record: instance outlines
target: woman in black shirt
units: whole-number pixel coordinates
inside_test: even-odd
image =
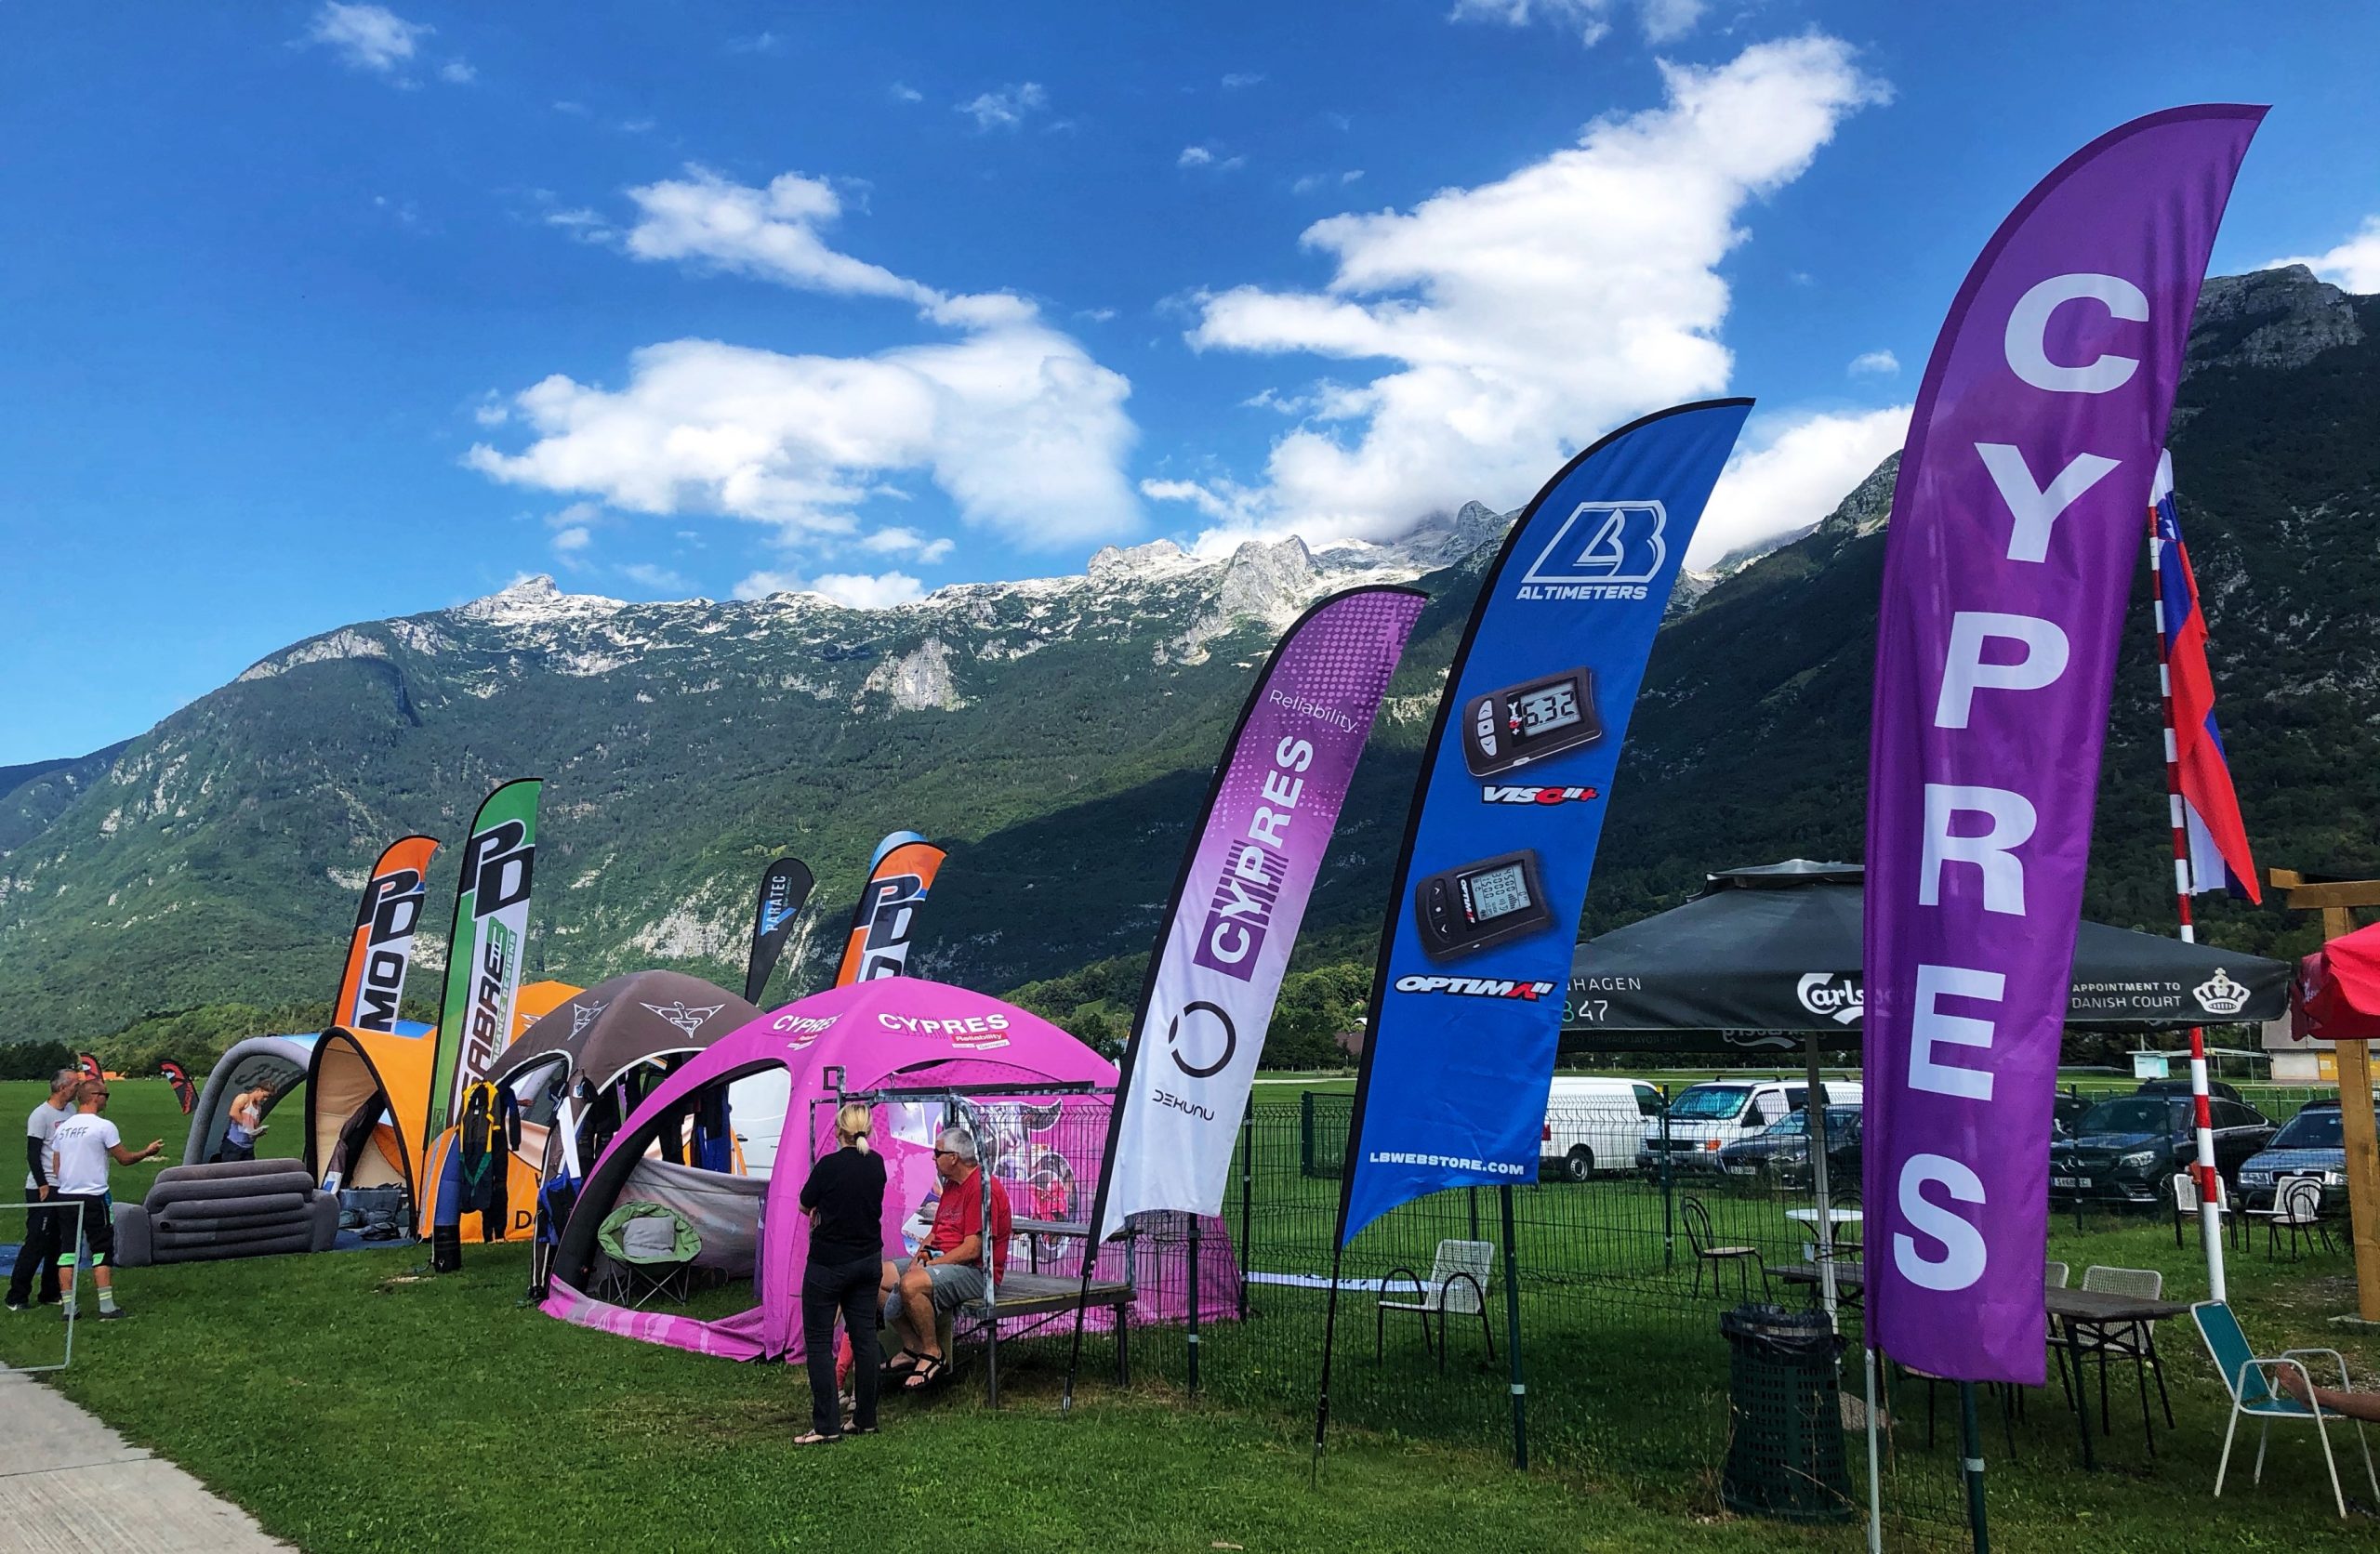
[[[869,1148],[872,1115],[866,1104],[850,1101],[839,1109],[834,1126],[840,1147],[816,1162],[799,1197],[813,1220],[801,1296],[804,1346],[813,1400],[813,1429],[794,1444],[809,1445],[839,1441],[844,1432],[836,1387],[834,1324],[840,1310],[853,1350],[855,1394],[852,1433],[875,1433],[880,1354],[877,1333],[882,1240],[881,1220],[887,1177],[883,1160]]]

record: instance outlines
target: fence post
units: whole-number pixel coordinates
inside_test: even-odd
[[[1469,1227],[1469,1239],[1474,1242],[1480,1240],[1481,1224],[1475,1185],[1466,1189]]]
[[[1974,1554],[1990,1554],[1984,1492],[1984,1465],[1981,1450],[1975,1382],[1959,1382],[1963,1452],[1968,1517]],[[2076,1379],[2077,1403],[2082,1403],[2079,1368]]]
[[[1240,1232],[1236,1260],[1238,1272],[1237,1316],[1243,1323],[1250,1315],[1248,1272],[1251,1260],[1251,1211],[1254,1148],[1256,1133],[1252,1094],[1244,1110],[1242,1152]]]
[[[1513,1427],[1514,1468],[1525,1471],[1528,1465],[1526,1428],[1525,1386],[1519,1332],[1518,1267],[1514,1189],[1507,1183],[1500,1186],[1502,1237],[1504,1245],[1507,1342]]]
[[[1664,1221],[1664,1271],[1673,1271],[1674,1267],[1674,1206],[1673,1193],[1671,1153],[1670,1090],[1666,1084],[1659,1087],[1662,1098],[1659,1169]]]
[[[1188,1215],[1188,1310],[1186,1335],[1188,1391],[1193,1398],[1197,1395],[1199,1384],[1200,1330],[1200,1266],[1202,1243],[1200,1216],[1194,1212]]]

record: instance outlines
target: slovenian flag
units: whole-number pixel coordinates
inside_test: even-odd
[[[2194,576],[2179,528],[2169,453],[2161,457],[2152,492],[2158,544],[2156,560],[2175,743],[2184,823],[2187,828],[2191,894],[2223,890],[2260,902],[2256,873],[2214,709],[2215,692],[2206,653],[2207,629]]]

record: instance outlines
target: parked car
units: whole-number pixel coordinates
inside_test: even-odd
[[[2053,1202],[2169,1203],[2170,1178],[2197,1158],[2192,1100],[2186,1089],[2178,1095],[2163,1091],[2114,1098],[2096,1104],[2081,1117],[2073,1138],[2055,1140],[2051,1146],[2050,1193]],[[2268,1146],[2276,1130],[2268,1119],[2244,1101],[2218,1097],[2210,1101],[2217,1169],[2233,1182],[2247,1160]]]
[[[1772,1187],[1803,1187],[1811,1183],[1806,1110],[1790,1114],[1755,1136],[1724,1145],[1719,1152],[1719,1167],[1727,1177],[1755,1179]],[[1826,1108],[1827,1157],[1831,1189],[1856,1188],[1861,1168],[1862,1109],[1855,1105],[1831,1105]]]
[[[1558,1074],[1554,1078],[1541,1133],[1540,1171],[1581,1182],[1599,1170],[1625,1170],[1634,1160],[1646,1118],[1659,1116],[1664,1101],[1659,1088],[1644,1081],[1614,1077]]]
[[[2309,1176],[2318,1179],[2323,1191],[2323,1211],[2337,1208],[2347,1185],[2342,1114],[2338,1100],[2311,1101],[2280,1128],[2268,1148],[2248,1159],[2238,1171],[2236,1196],[2241,1207],[2272,1207],[2279,1181],[2283,1177]]]
[[[2187,1077],[2143,1081],[2135,1093],[2142,1095],[2161,1095],[2188,1097],[2192,1095],[2191,1082]],[[2243,1099],[2236,1088],[2226,1081],[2209,1079],[2208,1093],[2212,1097],[2240,1101]]]
[[[2075,1131],[2075,1125],[2096,1102],[2096,1099],[2060,1093],[2054,1100],[2053,1131],[2055,1137],[2071,1137]]]
[[[1719,1156],[1726,1145],[1752,1137],[1805,1106],[1806,1086],[1801,1081],[1754,1079],[1710,1081],[1690,1086],[1672,1099],[1665,1124],[1657,1118],[1646,1125],[1636,1158],[1641,1170],[1658,1170],[1665,1152],[1672,1171],[1715,1173],[1721,1169]],[[1864,1100],[1861,1081],[1823,1081],[1822,1103],[1858,1105]]]

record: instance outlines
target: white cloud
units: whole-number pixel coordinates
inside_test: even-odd
[[[802,591],[803,586],[798,573],[785,571],[760,570],[749,574],[735,585],[733,591],[735,598],[741,599],[756,599],[780,593],[794,593]]]
[[[886,608],[920,599],[925,593],[919,579],[902,573],[891,572],[877,575],[851,573],[826,573],[813,579],[811,589],[850,608],[868,610]]]
[[[1687,566],[1706,567],[1731,552],[1818,522],[1904,441],[1911,412],[1908,404],[1867,412],[1809,415],[1775,427],[1755,421],[1719,480],[1687,553]]]
[[[1220,157],[1216,149],[1207,145],[1192,145],[1184,148],[1177,157],[1177,165],[1183,168],[1199,167],[1210,167],[1217,171],[1230,171],[1245,165],[1245,156]]]
[[[787,540],[843,538],[859,530],[852,512],[897,473],[921,469],[951,498],[962,519],[1026,547],[1058,547],[1118,536],[1136,528],[1140,511],[1122,468],[1138,434],[1123,407],[1130,386],[1014,295],[949,295],[826,246],[817,230],[840,215],[840,199],[826,180],[787,173],[761,191],[694,168],[688,178],[628,191],[641,216],[622,244],[632,257],[708,265],[803,289],[903,301],[961,337],[853,358],[789,355],[704,339],[680,339],[634,351],[626,387],[612,390],[556,375],[511,397],[511,414],[536,435],[518,454],[478,444],[465,462],[499,481],[598,497],[615,507],[647,513],[710,512],[774,524]]]
[[[466,85],[474,82],[477,77],[477,69],[468,61],[458,58],[448,61],[441,66],[438,73],[441,79],[450,84]]]
[[[1032,113],[1047,107],[1047,91],[1038,83],[1025,82],[985,92],[973,99],[956,105],[957,111],[973,117],[978,130],[987,132],[996,128],[1017,128]]]
[[[889,89],[889,94],[893,100],[904,103],[914,103],[923,100],[923,93],[900,82],[895,81]]]
[[[1365,176],[1362,169],[1354,169],[1332,175],[1318,173],[1304,175],[1293,180],[1290,187],[1292,193],[1307,194],[1328,187],[1344,187],[1359,180]]]
[[[1522,28],[1538,22],[1576,32],[1583,46],[1593,47],[1610,33],[1609,16],[1622,7],[1620,0],[1455,0],[1448,20],[1489,22]],[[1706,0],[1634,0],[1633,5],[1647,41],[1657,45],[1671,42],[1694,30],[1707,8]]]
[[[1661,107],[1589,124],[1579,142],[1490,185],[1441,191],[1409,211],[1336,216],[1307,228],[1302,243],[1333,260],[1333,274],[1320,292],[1276,292],[1247,285],[1202,297],[1195,348],[1394,362],[1366,385],[1335,388],[1325,403],[1357,427],[1302,425],[1274,442],[1262,486],[1231,501],[1268,531],[1297,530],[1311,538],[1395,536],[1421,517],[1474,498],[1515,507],[1584,441],[1646,410],[1725,389],[1734,363],[1717,337],[1730,297],[1717,267],[1743,238],[1743,208],[1797,178],[1847,114],[1887,95],[1857,69],[1849,45],[1814,34],[1756,46],[1716,68],[1662,64],[1668,99]]]
[[[726,46],[728,52],[738,54],[771,54],[779,51],[786,40],[773,32],[765,30],[754,35],[730,38]]]
[[[693,580],[671,569],[654,564],[639,562],[621,566],[615,569],[621,576],[647,589],[682,597],[692,594],[696,586]]]
[[[2257,268],[2268,269],[2304,264],[2320,277],[2357,296],[2380,293],[2380,215],[2367,217],[2354,235],[2323,254],[2275,258]]]
[[[383,75],[396,75],[416,57],[420,40],[434,30],[426,25],[406,21],[384,7],[372,4],[345,4],[331,0],[315,11],[307,34],[309,41],[331,48],[347,65]]]
[[[556,555],[567,560],[577,557],[590,546],[592,537],[590,530],[582,525],[575,525],[556,531],[549,543]]]
[[[1852,375],[1896,375],[1900,370],[1900,365],[1895,353],[1886,348],[1860,353],[1848,363],[1845,371]]]
[[[929,540],[913,529],[900,526],[879,529],[860,541],[857,548],[873,554],[913,557],[919,564],[932,565],[945,560],[955,547],[955,541],[946,536]]]
[[[830,248],[819,233],[841,217],[841,197],[827,180],[793,172],[778,176],[764,190],[734,184],[702,167],[689,166],[686,177],[628,190],[641,217],[624,239],[628,254],[644,260],[689,260],[804,289],[832,294],[885,296],[930,307],[944,299],[930,288]],[[549,215],[549,222],[564,215],[575,224],[580,213]]]
[[[883,609],[914,601],[925,596],[919,579],[896,572],[873,575],[862,573],[825,573],[806,583],[793,572],[762,570],[752,573],[734,586],[735,598],[747,599],[759,599],[774,594],[808,592],[820,595],[848,608],[863,610]]]
[[[556,375],[515,396],[516,413],[537,439],[516,455],[479,444],[466,456],[469,466],[509,484],[594,495],[615,507],[654,515],[708,511],[775,524],[790,538],[850,535],[857,527],[851,514],[882,476],[921,468],[949,495],[963,518],[1025,547],[1059,547],[1116,536],[1135,527],[1139,512],[1121,469],[1137,433],[1123,409],[1127,380],[1092,362],[1073,340],[1035,322],[1001,323],[951,343],[898,348],[863,358],[794,356],[694,338],[650,346],[632,353],[627,387],[612,391]]]
[[[1232,72],[1222,76],[1221,85],[1224,90],[1235,90],[1253,86],[1263,83],[1266,78],[1263,73],[1242,72]]]

